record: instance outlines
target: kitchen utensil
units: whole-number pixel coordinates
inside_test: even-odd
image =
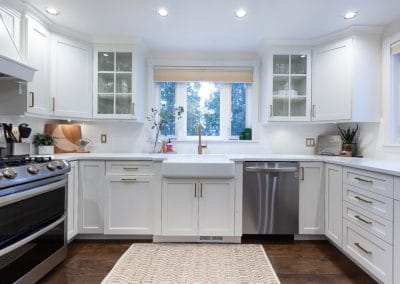
[[[18,142],[21,142],[20,132],[18,128],[16,127],[12,127],[12,133]]]
[[[12,124],[9,124],[3,123],[3,126],[5,130],[6,141],[10,143],[17,142],[18,142],[18,141],[12,132]]]
[[[20,139],[23,138],[28,138],[30,135],[32,131],[32,130],[29,126],[28,124],[24,123],[23,123],[18,126],[18,127],[20,135]]]

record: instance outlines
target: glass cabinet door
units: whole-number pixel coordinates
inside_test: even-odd
[[[272,103],[270,111],[271,118],[281,118],[290,120],[292,118],[307,118],[307,103],[309,98],[308,89],[308,61],[309,59],[307,54],[276,54],[272,56],[273,61],[272,74]]]
[[[97,115],[133,115],[134,110],[133,99],[133,56],[132,52],[97,51]]]

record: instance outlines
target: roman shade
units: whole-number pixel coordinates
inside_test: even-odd
[[[154,68],[154,82],[181,82],[204,81],[216,82],[235,83],[253,83],[253,68],[249,67],[172,67],[158,66]]]
[[[391,55],[400,54],[400,41],[396,42],[391,45]]]

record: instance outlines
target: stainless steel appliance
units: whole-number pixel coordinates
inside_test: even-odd
[[[4,159],[0,159],[0,283],[35,283],[46,274],[66,257],[67,247],[66,228],[67,224],[66,215],[67,174],[70,170],[70,165],[66,161],[40,157],[36,158],[26,157],[11,157]]]
[[[297,162],[244,162],[243,185],[243,234],[289,234],[293,235],[298,233],[299,191],[299,166]]]

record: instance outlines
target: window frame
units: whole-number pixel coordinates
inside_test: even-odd
[[[389,147],[400,147],[400,53],[392,56],[391,49],[392,45],[400,41],[400,33],[398,33],[384,40],[383,47],[384,61],[387,65],[387,70],[384,74],[382,83],[384,89],[383,94],[387,99],[382,102],[389,104],[383,107],[383,119],[386,123],[386,131],[384,146]],[[397,62],[392,62],[395,56]],[[385,108],[388,110],[386,114]]]
[[[191,57],[169,54],[165,55],[156,53],[149,56],[147,62],[147,85],[150,92],[148,99],[149,110],[153,106],[160,106],[159,85],[154,80],[154,69],[157,67],[204,67],[206,68],[210,67],[235,68],[240,67],[253,69],[253,83],[248,85],[246,93],[247,98],[246,115],[246,125],[252,128],[252,140],[256,142],[258,135],[258,130],[256,126],[260,121],[260,108],[262,104],[262,98],[259,93],[260,85],[260,59],[258,55],[239,54],[228,56],[224,59],[218,58],[214,54],[207,56],[207,60],[205,55],[187,55]],[[231,141],[240,142],[250,142],[247,140],[237,140],[238,137],[229,135],[223,139],[209,136],[205,139],[208,141],[225,142]],[[172,140],[186,142],[197,141],[197,137],[193,136],[184,137],[175,135],[176,136],[166,136]],[[184,117],[177,121],[176,128],[179,135],[180,129],[178,130],[182,121],[186,121],[186,115],[184,112]]]

